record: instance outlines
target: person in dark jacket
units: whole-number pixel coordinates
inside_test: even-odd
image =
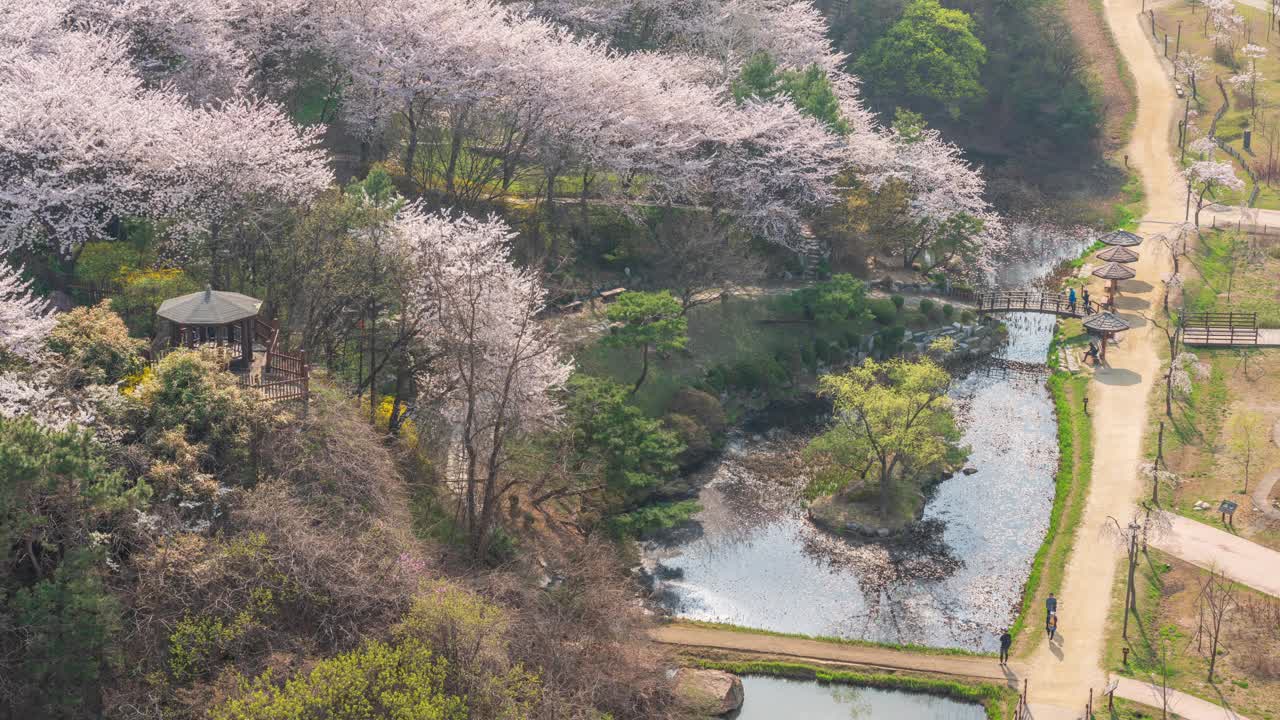
[[[1000,637],[1000,665],[1007,665],[1008,656],[1011,645],[1012,639],[1008,629],[1006,629]]]

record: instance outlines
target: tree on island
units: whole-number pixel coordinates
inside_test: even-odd
[[[859,480],[873,480],[878,484],[880,512],[889,513],[897,486],[908,480],[909,476],[963,453],[947,395],[952,382],[949,373],[929,358],[911,362],[899,359],[884,362],[868,361],[841,374],[826,375],[820,379],[820,393],[834,401],[834,425],[808,445],[804,456],[815,468],[809,488],[811,494],[824,495],[842,492]]]
[[[680,302],[668,291],[656,292],[628,292],[621,294],[606,313],[613,332],[602,341],[608,347],[641,348],[642,362],[641,372],[630,393],[634,395],[642,385],[648,374],[650,351],[669,351],[683,348],[687,340],[687,322]]]

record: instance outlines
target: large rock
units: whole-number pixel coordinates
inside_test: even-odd
[[[690,668],[681,668],[675,673],[676,691],[696,713],[717,716],[725,715],[740,708],[743,704],[744,696],[743,684],[740,678],[730,673],[718,670]]]

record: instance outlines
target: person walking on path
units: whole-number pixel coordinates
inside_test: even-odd
[[[1007,628],[1000,637],[1000,665],[1006,665],[1008,660],[1009,650],[1011,646],[1012,638]]]
[[[1048,615],[1046,622],[1046,630],[1048,635],[1048,639],[1052,642],[1055,635],[1058,623],[1058,618],[1056,612]]]
[[[1076,307],[1077,297],[1074,287],[1069,289],[1068,298],[1068,303],[1070,311],[1073,313],[1076,311]]]
[[[1088,289],[1084,288],[1082,291],[1083,309],[1085,314],[1092,314],[1091,307],[1090,293]]]
[[[1053,592],[1050,592],[1045,602],[1047,615],[1051,615],[1056,614],[1057,606],[1057,600]]]

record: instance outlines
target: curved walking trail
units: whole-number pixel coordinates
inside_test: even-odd
[[[822,663],[841,663],[890,670],[905,670],[1004,683],[1014,677],[1014,673],[1006,673],[993,657],[952,654],[932,654],[865,645],[837,643],[812,639],[763,634],[678,623],[673,623],[653,630],[650,637],[661,643],[779,656]]]
[[[1182,516],[1166,513],[1173,530],[1150,541],[1156,547],[1204,569],[1213,569],[1236,581],[1269,595],[1280,597],[1280,553],[1212,526]]]

